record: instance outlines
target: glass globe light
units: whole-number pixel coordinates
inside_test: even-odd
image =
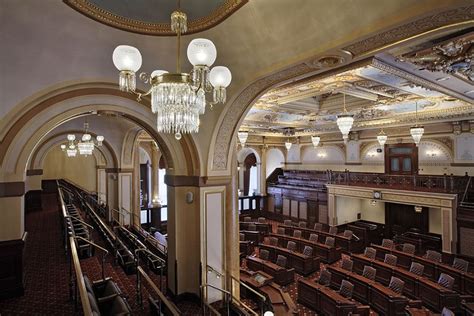
[[[209,79],[213,87],[217,88],[222,87],[226,88],[230,85],[232,78],[232,76],[230,71],[227,67],[221,66],[217,66],[212,68],[209,75]]]
[[[151,78],[162,75],[168,73],[168,71],[162,70],[154,70],[151,74]]]
[[[343,139],[346,144],[348,137],[348,135],[352,127],[354,120],[353,116],[348,114],[342,114],[337,117],[337,124],[343,136]]]
[[[138,49],[132,46],[124,45],[119,45],[114,49],[113,54],[113,62],[116,68],[120,71],[128,71],[135,72],[139,70],[142,64],[142,57]]]
[[[314,147],[317,147],[320,141],[320,137],[318,136],[311,136],[311,140]]]
[[[263,316],[274,316],[274,313],[271,311],[266,311]]]
[[[60,147],[63,152],[66,148],[66,145],[65,144],[61,144]]]
[[[99,136],[96,137],[96,138],[98,142],[102,142],[104,140],[104,136],[99,135]]]
[[[182,138],[182,134],[178,132],[179,133],[175,133],[175,138],[176,140],[180,140]]]
[[[82,141],[86,141],[86,142],[91,140],[91,135],[86,133],[86,135],[85,133],[82,137]]]
[[[67,140],[71,142],[75,140],[75,135],[73,134],[68,134],[67,136]]]
[[[212,41],[202,38],[198,38],[192,40],[189,44],[187,50],[187,56],[190,62],[194,66],[206,66],[210,67],[216,60],[217,52],[216,48]]]

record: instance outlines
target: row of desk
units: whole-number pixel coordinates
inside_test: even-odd
[[[338,266],[329,266],[328,271],[332,273],[331,282],[331,286],[334,288],[339,289],[342,280],[348,280],[354,285],[353,296],[355,299],[363,303],[368,304],[379,313],[389,316],[405,315],[405,307],[409,304],[409,300],[404,296],[395,292],[389,288],[379,283],[370,280],[356,273],[345,270]],[[421,306],[420,302],[417,303]]]
[[[306,276],[320,270],[320,261],[319,257],[313,256],[307,256],[301,253],[297,252],[291,251],[285,248],[263,244],[259,245],[260,250],[265,249],[269,251],[269,260],[275,262],[278,255],[284,255],[287,259],[287,266],[295,269],[295,271],[301,274]]]
[[[265,234],[272,232],[272,227],[270,223],[249,222],[241,222],[243,221],[239,222],[239,229],[242,230],[250,230],[249,228],[250,224],[254,224],[256,228],[257,231],[262,233]]]
[[[318,242],[324,242],[326,237],[334,237],[336,242],[336,246],[341,248],[343,251],[351,253],[358,253],[362,252],[365,246],[362,238],[349,237],[345,237],[341,234],[330,234],[329,232],[317,231],[313,229],[296,227],[292,226],[284,225],[279,225],[277,226],[285,229],[285,234],[293,236],[293,230],[298,230],[302,231],[302,236],[307,239],[309,239],[310,234],[317,234],[319,239],[318,238]]]
[[[363,305],[351,299],[345,297],[330,288],[319,284],[311,280],[300,279],[297,284],[298,294],[298,302],[315,310],[322,315],[339,316],[344,316],[353,314],[357,314],[362,316],[366,316],[370,315],[370,307],[366,305]]]
[[[365,265],[370,266],[376,269],[376,281],[386,285],[388,285],[392,276],[399,278],[405,282],[403,293],[408,296],[420,299],[423,303],[432,309],[439,312],[445,307],[455,310],[459,307],[460,301],[459,293],[445,288],[437,283],[425,277],[422,277],[410,272],[407,270],[400,267],[390,265],[378,260],[372,260],[360,254],[355,254],[351,256],[354,263],[353,268],[354,273],[362,274]]]
[[[303,238],[299,238],[286,235],[275,234],[271,234],[268,236],[278,238],[278,245],[281,247],[286,247],[288,241],[292,241],[296,243],[297,250],[302,253],[306,245],[313,248],[313,255],[320,257],[323,262],[328,263],[333,263],[341,259],[341,247],[331,247],[319,242],[313,242]]]
[[[423,257],[406,253],[400,250],[387,248],[377,245],[372,244],[371,246],[377,250],[376,258],[383,260],[386,254],[392,254],[397,256],[397,265],[405,269],[409,270],[412,262],[416,262],[422,264],[424,267],[424,275],[432,280],[437,281],[441,273],[447,274],[454,278],[454,290],[464,294],[474,295],[474,274],[470,273],[466,273],[452,267],[452,266],[442,263],[431,261]]]
[[[289,269],[280,266],[273,262],[261,259],[261,258],[250,256],[246,257],[247,266],[250,270],[255,271],[262,271],[272,276],[275,282],[280,285],[287,285],[295,281],[294,277],[295,275],[293,268]]]

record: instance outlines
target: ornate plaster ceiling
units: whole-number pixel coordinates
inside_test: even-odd
[[[170,14],[178,8],[178,1],[168,0],[64,0],[64,2],[79,12],[95,20],[113,27],[132,32],[153,35],[175,35],[170,28]],[[188,34],[199,32],[210,28],[220,23],[246,3],[249,0],[182,0],[180,7],[188,16]]]
[[[474,84],[471,79],[473,51],[472,46],[473,33],[468,33],[455,38],[456,43],[463,43],[465,47],[458,48],[456,62],[462,63],[463,68],[457,67],[452,71],[441,68],[431,71],[426,64],[422,67],[417,62],[416,53],[404,53],[401,57],[386,53],[380,54],[364,65],[328,76],[320,76],[314,79],[301,81],[270,90],[259,99],[248,113],[242,125],[242,129],[250,130],[252,134],[264,136],[279,136],[288,127],[294,127],[298,136],[337,131],[336,118],[343,111],[344,95],[347,110],[355,116],[354,131],[384,127],[410,125],[416,122],[416,105],[418,105],[418,120],[425,123],[459,119],[472,119],[474,115]],[[423,47],[424,56],[431,56],[432,48]],[[433,60],[446,61],[446,58],[437,56],[429,59],[430,64]],[[454,45],[452,40],[448,40],[449,45]],[[439,80],[440,77],[449,79]]]

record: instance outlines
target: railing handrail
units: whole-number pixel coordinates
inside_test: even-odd
[[[80,236],[75,236],[72,238],[77,239],[79,239],[96,248],[97,249],[101,250],[106,253],[103,255],[101,264],[102,266],[102,279],[105,279],[105,271],[104,266],[105,258],[109,253],[110,252],[106,249],[102,247],[87,239]]]
[[[231,279],[238,282],[241,286],[242,285],[253,293],[257,295],[258,297],[262,299],[263,303],[264,302],[266,301],[266,297],[260,293],[256,291],[252,288],[243,282],[233,276],[231,276]]]
[[[73,262],[76,278],[78,288],[81,300],[82,308],[83,312],[85,316],[91,316],[93,315],[89,299],[85,285],[77,251],[73,237],[70,237],[69,240],[70,245],[71,257]]]
[[[105,230],[106,230],[109,235],[110,238],[111,236],[114,242],[115,240],[115,235],[103,221],[102,218],[100,218],[87,201],[86,203],[85,203],[89,210],[89,211],[93,213],[96,218],[100,223]]]
[[[181,313],[173,303],[167,299],[165,295],[161,292],[145,271],[140,267],[138,267],[137,272],[140,274],[153,290],[159,297],[161,302],[163,302],[168,308],[171,312],[173,316],[177,315],[181,315]]]
[[[93,229],[95,228],[91,225],[85,222],[77,217],[73,216],[68,214],[69,215],[64,216],[65,219],[70,218],[74,219],[85,225],[91,229],[95,230]]]

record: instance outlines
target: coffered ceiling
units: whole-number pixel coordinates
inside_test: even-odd
[[[355,120],[353,130],[359,130],[409,125],[416,123],[416,109],[418,105],[418,120],[422,123],[428,123],[457,120],[474,119],[474,84],[473,65],[474,51],[473,46],[474,34],[470,29],[460,34],[454,34],[450,37],[432,41],[413,47],[396,48],[378,55],[362,64],[327,76],[321,75],[273,89],[264,94],[247,114],[241,129],[250,131],[251,135],[270,136],[280,136],[287,127],[294,128],[297,136],[337,131],[336,117],[343,112],[344,97],[348,113],[354,114]]]

